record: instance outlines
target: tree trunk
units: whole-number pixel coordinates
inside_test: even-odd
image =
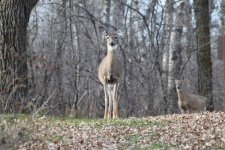
[[[162,40],[164,45],[163,49],[162,62],[162,79],[161,84],[163,97],[164,113],[166,112],[166,105],[168,98],[167,99],[168,81],[168,69],[169,55],[170,41],[172,28],[173,18],[173,13],[174,9],[173,5],[174,0],[167,0],[166,3],[165,7],[166,7],[164,19],[163,32],[163,38]]]
[[[198,51],[197,55],[198,73],[198,92],[199,94],[208,98],[207,106],[207,110],[208,110],[212,111],[214,108],[213,104],[212,91],[212,65],[211,58],[210,37],[210,25],[209,4],[209,0],[194,0],[194,8],[196,23],[196,39]]]
[[[59,24],[59,33],[56,44],[56,79],[55,77],[56,85],[56,96],[53,103],[55,109],[54,113],[58,114],[56,115],[60,115],[64,114],[65,110],[65,104],[63,98],[63,93],[64,93],[62,73],[63,73],[63,62],[62,58],[65,40],[66,39],[67,21],[66,9],[66,5],[67,1],[63,0],[61,0],[61,6],[59,6],[58,13],[60,22],[63,22]]]
[[[184,20],[184,52],[187,54],[185,55],[188,60],[190,56],[191,58],[192,46],[191,48],[193,39],[192,37],[193,33],[192,35],[192,17],[191,19],[192,15],[190,1],[188,0],[183,0],[185,4],[184,11],[185,11]]]
[[[26,45],[27,39],[27,28],[30,14],[32,9],[36,4],[38,0],[1,0],[0,3],[0,63],[0,92],[1,96],[0,111],[3,112],[19,112],[25,104],[25,99],[28,89],[28,80],[27,57],[27,49]]]
[[[219,36],[225,36],[225,1],[223,0],[222,0],[220,4],[220,16],[218,21],[218,25],[219,27],[218,32]],[[224,71],[223,81],[224,79],[223,86],[224,91],[223,94],[223,101],[218,104],[220,106],[224,106],[225,100],[224,96],[225,90],[225,64],[222,65],[224,66],[223,69],[224,67],[223,73]],[[218,56],[222,54],[217,53],[218,58],[219,57],[224,57],[222,56]],[[221,74],[220,72],[219,74]]]
[[[225,1],[223,0],[222,0],[220,4],[220,15],[218,23],[219,27],[219,28],[218,32],[220,36],[224,36],[225,34]]]
[[[177,8],[174,17],[174,26],[171,34],[171,38],[169,56],[169,64],[168,83],[168,94],[167,109],[167,113],[177,113],[178,111],[177,99],[177,95],[175,87],[175,79],[178,79],[179,77],[180,68],[182,59],[181,58],[181,38],[183,30],[184,9],[184,3],[181,3]]]
[[[103,0],[103,5],[104,7],[103,12],[103,16],[104,18],[103,19],[106,24],[110,24],[111,20],[110,21],[111,7],[112,3],[111,5],[111,0],[105,0],[104,2]]]
[[[74,63],[73,62],[72,73],[72,77],[74,97],[72,102],[71,103],[71,110],[70,114],[76,116],[78,116],[78,104],[79,96],[80,90],[79,92],[80,76],[79,78],[80,70],[80,51],[82,48],[81,49],[80,31],[81,29],[78,23],[79,18],[76,18],[76,20],[72,20],[72,17],[73,13],[80,14],[80,8],[75,6],[75,11],[73,11],[73,7],[71,11],[70,28],[70,35],[72,51],[72,60]],[[72,6],[73,2],[74,4],[73,0],[70,0],[71,5]],[[74,35],[73,31],[77,33]],[[73,27],[71,26],[74,25]]]

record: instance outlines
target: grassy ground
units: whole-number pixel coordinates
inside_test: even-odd
[[[89,119],[60,118],[52,117],[46,117],[44,116],[36,118],[25,115],[4,115],[0,116],[0,149],[66,149],[123,149],[151,149],[155,150],[162,149],[225,149],[225,113],[210,113],[206,112],[201,114],[175,115],[170,115],[154,117],[121,119],[117,120]]]

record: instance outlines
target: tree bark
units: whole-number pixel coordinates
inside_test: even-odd
[[[56,96],[53,103],[53,107],[55,105],[53,113],[60,116],[61,115],[63,115],[65,111],[65,103],[62,102],[64,102],[63,97],[64,90],[63,86],[63,51],[66,38],[67,34],[66,32],[67,28],[67,20],[66,5],[67,1],[63,0],[61,0],[61,4],[58,9],[58,17],[61,23],[59,25],[59,31],[58,29],[59,34],[57,39],[56,40],[56,68],[55,72],[56,90]]]
[[[107,0],[103,1],[104,8],[103,11],[103,16],[104,18],[103,19],[105,23],[110,24],[111,20],[110,17],[111,11],[111,7],[112,3],[111,5],[111,0]]]
[[[211,57],[210,36],[210,25],[209,4],[209,0],[194,0],[194,8],[196,23],[196,39],[198,51],[197,54],[198,74],[198,92],[199,94],[208,98],[207,106],[207,110],[212,111],[214,108],[213,104],[212,91],[212,66]]]
[[[192,29],[193,29],[192,26],[192,14],[190,2],[189,0],[183,0],[185,4],[184,11],[185,11],[184,20],[184,51],[186,54],[186,59],[190,59],[188,58],[191,57],[192,53],[192,40],[193,42],[192,34],[193,36]]]
[[[223,0],[220,2],[220,16],[218,22],[219,29],[218,30],[218,35],[221,36],[225,36],[225,1]],[[224,70],[222,71],[224,71],[224,75],[223,77],[224,83],[223,81],[224,94],[225,92],[225,64],[223,64],[224,68],[223,66]],[[220,104],[218,105],[223,106],[225,102],[224,96],[223,94],[223,99],[222,104]],[[221,53],[217,52],[218,59],[220,56],[220,58],[224,56],[221,56]]]
[[[220,6],[220,15],[218,23],[219,27],[219,28],[218,32],[220,36],[224,36],[225,34],[225,1],[221,1]]]
[[[168,70],[169,54],[170,42],[172,27],[173,20],[173,16],[174,6],[173,7],[174,0],[167,0],[166,3],[165,7],[166,7],[164,19],[163,32],[163,44],[165,44],[163,48],[162,61],[162,79],[161,84],[163,97],[164,113],[166,112],[166,104],[168,99],[167,98],[168,92],[167,94],[168,88]]]
[[[28,90],[28,84],[27,53],[27,49],[26,45],[27,39],[27,28],[30,15],[32,9],[36,4],[39,0],[0,0],[0,60],[0,91],[1,97],[0,108],[0,112],[19,112],[22,108],[25,102],[25,98]]]
[[[181,51],[181,38],[183,30],[184,9],[184,4],[185,3],[181,3],[177,8],[174,17],[174,26],[171,34],[171,38],[169,56],[169,64],[168,83],[168,94],[167,109],[167,113],[177,113],[178,111],[177,99],[177,95],[175,87],[175,79],[178,79],[179,77],[180,68],[182,60]]]

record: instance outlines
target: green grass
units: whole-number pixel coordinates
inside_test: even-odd
[[[14,121],[16,119],[21,119],[22,120],[27,118],[28,116],[24,114],[3,114],[5,115],[0,115],[0,120]]]
[[[132,135],[127,137],[128,141],[132,142],[133,143],[137,143],[144,139],[145,138],[153,138],[158,136],[158,134],[154,132],[147,132],[149,133],[142,134],[136,133],[138,134]]]
[[[93,119],[87,118],[79,119],[81,118],[63,117],[49,117],[51,116],[32,117],[32,115],[27,115],[21,114],[17,115],[12,114],[8,114],[4,115],[0,115],[0,145],[2,144],[4,146],[3,149],[17,149],[14,147],[12,148],[13,145],[19,145],[19,143],[33,139],[33,135],[36,135],[44,141],[61,142],[69,140],[67,135],[63,133],[59,132],[47,134],[46,136],[42,134],[47,131],[56,128],[60,128],[62,132],[68,126],[76,126],[78,127],[93,126],[93,128],[101,130],[102,129],[109,126],[121,128],[122,127],[130,128],[134,129],[134,128],[138,129],[151,127],[155,126],[160,127],[166,126],[168,124],[166,122],[154,121],[147,119],[138,118],[126,119],[113,119],[109,120],[101,119]],[[139,144],[141,140],[150,139],[158,136],[157,133],[150,132],[143,135],[139,133],[131,135],[124,135],[125,139],[131,147],[133,149],[149,149],[149,144],[147,148],[145,145]],[[163,144],[154,144],[150,149],[165,148],[169,147],[169,145]],[[42,129],[40,134],[39,129]],[[126,149],[126,143],[125,146]]]
[[[61,135],[54,135],[50,137],[48,137],[49,142],[50,141],[54,141],[52,142],[57,141],[61,141],[65,140],[65,136]]]
[[[134,150],[138,149],[143,150],[148,149],[155,150],[164,149],[162,150],[168,149],[172,147],[176,148],[174,147],[176,146],[160,143],[162,144],[158,143],[151,144],[147,143],[143,144],[140,142],[143,141],[146,139],[152,139],[157,137],[158,135],[158,134],[154,132],[151,132],[147,133],[143,134],[145,135],[141,134],[129,135],[127,138],[127,139],[131,145],[133,145],[132,149]]]
[[[101,119],[92,119],[88,118],[80,119],[68,117],[63,118],[55,117],[51,117],[49,120],[50,122],[55,123],[67,124],[82,125],[94,125],[99,127],[103,127],[111,125],[116,126],[121,126],[138,127],[145,127],[160,126],[164,126],[168,123],[164,122],[159,122],[143,119],[139,118],[131,119],[113,119],[109,120]]]
[[[155,150],[161,150],[159,149],[163,150],[161,149],[165,150],[170,149],[172,148],[174,149],[177,147],[175,145],[163,144],[152,144],[150,148],[150,149]]]
[[[33,122],[30,117],[27,116],[22,114],[16,114],[18,115],[12,114],[7,114],[5,115],[0,115],[0,149],[16,149],[17,143],[21,143],[30,139],[32,131],[34,130],[33,126]]]
[[[172,150],[176,149],[176,146],[167,144],[154,144],[148,145],[134,144],[131,148],[131,150],[169,150],[174,149]]]
[[[0,115],[0,149],[19,149],[19,145],[28,149],[34,149],[32,148],[26,147],[26,144],[32,144],[38,147],[36,149],[46,149],[49,143],[51,145],[61,146],[62,149],[73,149],[74,145],[81,149],[87,149],[94,146],[97,149],[105,148],[112,146],[119,149],[146,150],[150,149],[153,150],[161,150],[180,149],[184,145],[180,139],[176,139],[176,143],[169,141],[174,136],[168,136],[174,134],[173,131],[169,131],[167,135],[164,131],[167,131],[177,123],[176,119],[171,122],[170,120],[159,119],[151,117],[145,118],[112,119],[110,120],[98,119],[65,117],[37,116],[18,114],[20,115],[9,114],[4,115]],[[213,148],[224,149],[224,142],[221,143],[221,140],[217,140],[217,144]],[[178,121],[182,127],[185,125]],[[222,129],[225,127],[221,126],[219,127]],[[187,143],[191,145],[193,143]]]

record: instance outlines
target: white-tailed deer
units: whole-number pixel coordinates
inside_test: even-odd
[[[178,97],[178,103],[179,109],[180,109],[182,114],[185,113],[191,113],[198,112],[202,112],[206,110],[206,106],[207,98],[199,95],[191,94],[188,93],[183,90],[183,85],[184,81],[182,80],[175,80],[177,93]]]
[[[100,32],[102,33],[106,40],[107,46],[107,55],[105,56],[100,64],[98,72],[99,79],[101,83],[102,83],[104,87],[105,101],[105,106],[104,117],[105,119],[110,118],[111,118],[112,106],[113,108],[113,118],[119,118],[118,104],[117,95],[119,84],[122,78],[123,72],[122,64],[121,63],[115,53],[117,53],[118,49],[118,37],[120,36],[119,31],[115,32],[112,32],[108,33],[105,29],[100,27]]]

